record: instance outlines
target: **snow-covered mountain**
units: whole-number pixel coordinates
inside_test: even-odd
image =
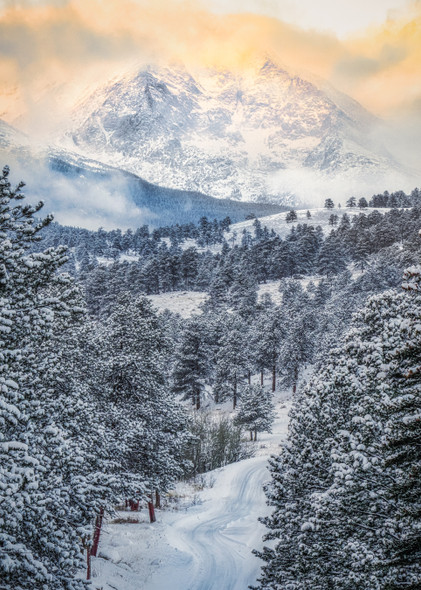
[[[220,219],[229,216],[234,222],[244,220],[248,214],[264,216],[279,212],[283,208],[273,204],[240,202],[226,199],[219,199],[194,191],[179,190],[155,185],[133,174],[62,149],[48,148],[32,145],[29,138],[0,119],[0,166],[10,165],[12,180],[16,182],[23,179],[27,185],[26,192],[30,201],[41,199],[45,202],[45,212],[54,212],[57,220],[63,224],[92,228],[138,227],[144,224],[156,227],[180,223],[197,223],[202,216]]]
[[[151,67],[130,73],[99,89],[74,109],[72,130],[67,134],[75,149],[89,156],[140,175],[150,182],[179,189],[200,191],[213,196],[251,201],[268,201],[289,204],[300,198],[307,203],[346,191],[358,195],[377,190],[401,188],[407,173],[372,138],[379,121],[356,102],[323,82],[311,82],[291,73],[268,59],[241,73],[208,69],[190,72],[183,66],[168,68]]]

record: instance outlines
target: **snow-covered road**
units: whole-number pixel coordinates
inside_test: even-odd
[[[268,456],[279,449],[279,444],[285,437],[289,404],[279,407],[273,435],[263,435],[258,452],[259,456],[233,464],[213,472],[214,485],[199,492],[187,508],[173,512],[159,511],[157,524],[149,525],[146,521],[139,524],[121,524],[107,525],[101,540],[99,556],[94,562],[94,587],[104,590],[244,590],[256,581],[261,563],[252,553],[252,549],[262,547],[263,526],[258,521],[258,517],[267,514],[270,509],[266,506],[263,484],[271,478],[267,468]]]
[[[260,562],[251,552],[253,548],[260,547],[264,528],[258,523],[257,518],[266,512],[264,493],[262,487],[263,482],[269,479],[266,458],[259,457],[235,464],[221,474],[212,490],[215,494],[199,508],[174,521],[170,526],[167,533],[167,539],[177,552],[170,565],[162,568],[154,575],[147,586],[148,590],[162,590],[168,588],[175,590],[245,590],[249,584],[256,580]]]

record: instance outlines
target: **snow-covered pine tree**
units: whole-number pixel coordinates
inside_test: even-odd
[[[242,392],[238,412],[234,419],[234,423],[250,431],[250,440],[253,440],[253,435],[256,442],[258,432],[271,432],[271,428],[275,417],[274,411],[273,394],[262,387],[258,385],[247,385]]]
[[[293,590],[307,590],[311,588],[331,588],[323,585],[325,578],[329,579],[327,565],[319,554],[320,540],[334,533],[329,528],[321,527],[314,504],[313,495],[328,490],[332,481],[330,470],[330,454],[333,434],[344,422],[344,407],[341,400],[347,399],[347,391],[342,379],[347,373],[347,366],[340,351],[332,351],[330,358],[326,359],[322,371],[302,390],[297,392],[290,415],[288,438],[279,456],[272,457],[270,464],[272,481],[267,490],[268,501],[274,508],[272,515],[262,520],[269,530],[265,537],[270,543],[258,554],[265,562],[257,590],[278,590],[286,588]],[[332,541],[331,550],[335,551],[335,545]]]
[[[386,523],[393,532],[393,537],[389,537],[386,550],[385,571],[387,578],[386,590],[399,590],[404,587],[413,590],[421,586],[421,442],[421,338],[419,321],[421,313],[421,267],[412,267],[405,272],[403,285],[412,301],[406,345],[398,353],[399,372],[393,376],[399,384],[402,394],[395,397],[386,414],[387,418],[384,440],[387,468],[392,469],[395,477],[388,489],[387,498],[394,508],[390,522]]]
[[[98,358],[93,368],[90,383],[96,395],[107,408],[105,419],[115,460],[120,467],[119,473],[121,494],[126,497],[142,496],[145,486],[151,492],[156,489],[166,491],[183,472],[183,449],[189,438],[186,413],[170,393],[167,370],[169,350],[169,343],[164,331],[164,325],[148,300],[144,296],[134,300],[128,293],[122,293],[108,316],[100,323],[93,338],[93,345]]]
[[[281,345],[286,335],[286,328],[284,324],[284,318],[279,307],[275,306],[262,313],[255,323],[253,334],[253,343],[255,351],[255,358],[256,366],[261,372],[263,377],[264,368],[270,371],[272,378],[272,391],[274,392],[276,388],[276,379]]]
[[[283,331],[284,332],[279,352],[279,363],[284,385],[292,387],[295,394],[300,373],[304,366],[312,360],[314,352],[314,335],[317,329],[316,316],[308,294],[303,289],[298,281],[288,281],[284,286],[282,303]]]
[[[221,401],[231,396],[235,410],[239,396],[239,389],[244,380],[247,375],[249,368],[247,349],[247,333],[246,324],[239,314],[227,314],[223,317],[222,334],[219,342],[215,360],[215,372],[214,395],[216,400]]]
[[[196,409],[200,409],[202,396],[205,387],[206,379],[209,373],[209,348],[207,345],[207,334],[203,320],[199,317],[193,317],[185,322],[180,345],[176,353],[176,357],[173,375],[173,389],[175,393],[182,394],[184,400],[190,399],[192,404]]]
[[[120,478],[116,476],[120,469],[109,447],[109,438],[106,426],[107,420],[107,409],[93,394],[88,384],[86,376],[91,372],[96,360],[96,355],[90,354],[86,344],[89,340],[89,335],[94,329],[93,323],[88,321],[84,308],[84,304],[80,291],[76,286],[70,285],[64,293],[70,313],[59,315],[53,325],[51,337],[46,346],[41,350],[43,361],[41,380],[45,386],[44,405],[46,418],[45,429],[60,428],[64,430],[71,460],[68,464],[63,462],[62,451],[54,454],[54,448],[49,448],[49,479],[55,478],[61,484],[56,486],[57,492],[56,505],[65,504],[70,522],[79,523],[78,534],[89,551],[93,540],[94,524],[99,516],[112,512],[121,499]],[[68,493],[65,498],[63,491],[64,482],[68,487]],[[50,294],[54,295],[57,288],[50,288]]]
[[[420,552],[419,447],[420,411],[419,392],[420,336],[421,298],[415,286],[414,293],[406,295],[391,291],[371,298],[364,309],[356,315],[342,347],[325,359],[321,369],[299,396],[292,411],[288,441],[281,455],[272,461],[272,484],[268,498],[276,510],[265,522],[271,531],[266,538],[276,540],[275,547],[266,547],[260,556],[266,561],[259,589],[290,588],[300,590],[315,588],[322,590],[360,588],[364,590],[384,590],[419,587],[421,583]]]
[[[348,420],[335,436],[332,447],[332,474],[334,479],[330,489],[320,500],[320,516],[335,526],[337,543],[341,550],[337,554],[336,571],[342,570],[334,581],[335,587],[345,589],[355,585],[362,589],[417,587],[421,582],[421,569],[418,562],[419,548],[414,550],[409,540],[417,537],[416,531],[419,525],[420,503],[414,502],[412,474],[419,470],[420,460],[413,443],[416,438],[420,385],[416,373],[420,358],[419,347],[419,319],[421,312],[421,298],[389,291],[381,295],[372,297],[361,312],[355,316],[353,323],[354,329],[347,335],[345,349],[350,371]],[[403,550],[399,558],[397,548],[399,544]],[[395,546],[395,560],[390,558]],[[411,365],[416,371],[410,377]],[[403,558],[406,550],[408,559]]]
[[[318,253],[317,266],[317,272],[329,278],[342,272],[346,269],[346,258],[342,244],[335,231],[333,230],[329,236],[325,240],[321,246]]]
[[[30,253],[33,242],[39,239],[39,233],[51,220],[51,216],[38,223],[35,218],[42,206],[41,202],[35,207],[20,203],[24,196],[21,192],[22,183],[14,190],[9,181],[9,169],[5,166],[0,181],[0,323],[2,327],[0,342],[0,487],[1,491],[0,512],[0,580],[4,588],[74,590],[84,587],[84,582],[74,577],[82,559],[80,534],[89,524],[82,504],[78,505],[79,497],[70,508],[67,504],[71,493],[68,480],[57,478],[57,462],[50,473],[52,461],[60,460],[64,471],[72,471],[73,451],[61,422],[60,402],[54,403],[54,392],[46,386],[42,378],[46,365],[54,361],[54,351],[49,345],[56,316],[71,316],[73,303],[68,296],[68,279],[56,275],[56,271],[66,260],[64,248],[51,249],[38,253]],[[71,520],[76,513],[78,521]]]
[[[232,285],[229,294],[229,300],[230,306],[244,318],[249,318],[255,314],[257,302],[257,283],[256,279],[249,271],[244,261],[240,261],[240,263],[234,270],[234,276]]]

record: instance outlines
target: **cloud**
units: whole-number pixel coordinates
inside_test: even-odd
[[[346,55],[337,62],[331,76],[332,82],[377,113],[385,117],[394,116],[400,109],[405,108],[405,103],[421,96],[421,79],[419,75],[421,60],[421,1],[410,2],[407,10],[396,13],[394,17],[389,19],[381,26],[368,28],[364,33],[347,40],[344,44]]]
[[[308,71],[330,81],[341,90],[349,94],[380,116],[391,116],[407,102],[421,97],[421,79],[418,72],[421,59],[421,2],[412,2],[406,11],[394,14],[381,26],[373,27],[350,39],[337,39],[334,34],[301,28],[273,17],[253,13],[227,14],[209,12],[199,0],[110,0],[70,0],[55,2],[14,2],[0,12],[0,115],[11,123],[20,115],[17,123],[33,134],[54,131],[73,105],[92,88],[129,68],[134,64],[183,62],[190,66],[214,66],[234,69],[247,67],[259,56],[268,54],[294,72]]]
[[[157,0],[153,3],[143,0],[109,0],[105,3],[97,0],[72,0],[65,3],[31,6],[17,6],[4,10],[0,17],[0,83],[4,91],[0,111],[6,114],[8,122],[25,110],[31,111],[48,96],[49,104],[52,96],[62,109],[68,108],[82,94],[85,87],[111,77],[134,63],[181,61],[191,66],[245,67],[258,55],[270,53],[292,68],[301,67],[304,62],[307,68],[322,76],[329,72],[332,57],[326,62],[326,55],[333,56],[341,51],[340,43],[332,36],[303,31],[276,19],[252,14],[224,15],[213,14],[203,8],[199,2],[168,0]]]
[[[375,174],[365,174],[360,171],[354,174],[350,171],[333,175],[329,175],[307,168],[281,170],[274,174],[269,180],[272,189],[283,195],[295,195],[300,207],[322,207],[326,198],[331,198],[336,203],[341,202],[342,207],[350,196],[370,198],[374,194],[387,190],[391,192],[397,190],[404,190],[410,192],[414,187],[415,180],[404,174],[391,170],[387,172]]]
[[[381,49],[378,57],[369,57],[365,55],[348,55],[339,61],[335,66],[333,76],[338,82],[342,78],[346,82],[347,80],[360,81],[379,73],[396,65],[398,66],[404,61],[408,54],[407,49],[401,46],[393,46],[386,44]]]
[[[61,173],[52,169],[46,157],[33,154],[30,149],[24,147],[14,152],[8,148],[0,148],[0,161],[5,162],[10,166],[12,182],[16,184],[23,178],[26,184],[25,191],[28,203],[36,204],[41,199],[44,203],[43,214],[53,213],[56,221],[64,224],[93,229],[100,227],[107,229],[119,228],[124,229],[138,227],[144,224],[154,225],[158,215],[146,207],[138,207],[132,199],[128,183],[123,177],[97,176],[93,178],[88,178],[83,175],[71,175],[67,177],[65,173]]]

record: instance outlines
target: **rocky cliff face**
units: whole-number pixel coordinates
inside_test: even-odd
[[[293,202],[298,195],[304,200],[312,185],[328,186],[361,186],[362,191],[371,190],[365,185],[381,182],[375,189],[386,188],[386,176],[391,172],[400,173],[399,166],[377,145],[369,139],[377,120],[353,100],[325,85],[311,82],[291,74],[267,59],[241,75],[226,71],[204,70],[189,73],[184,67],[164,68],[151,67],[125,76],[98,90],[75,110],[72,128],[68,134],[78,152],[140,175],[148,181],[162,186],[202,192],[213,196],[250,201]],[[305,181],[300,193],[301,178]]]

